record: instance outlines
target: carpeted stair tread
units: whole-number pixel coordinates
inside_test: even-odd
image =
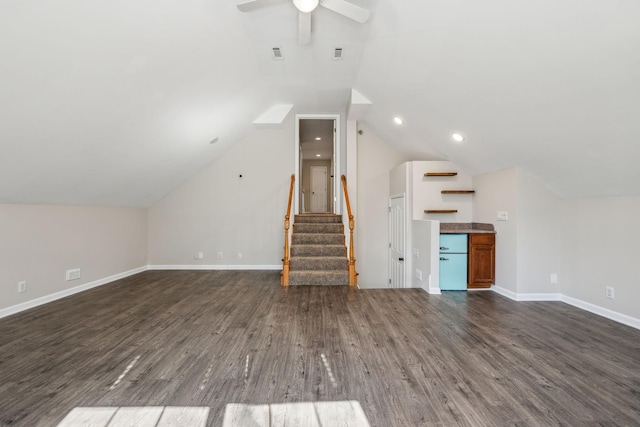
[[[292,235],[292,245],[301,244],[318,244],[341,245],[345,245],[345,238],[343,234],[327,233],[300,233],[294,232]]]
[[[326,214],[299,214],[294,216],[294,223],[342,223],[342,215]]]
[[[344,256],[306,256],[298,257],[294,256],[290,258],[290,267],[291,271],[305,270],[306,271],[317,270],[321,271],[334,270],[342,270],[348,266],[348,259]]]
[[[291,250],[292,257],[304,257],[329,256],[346,257],[347,255],[346,247],[343,243],[342,245],[292,245]]]
[[[342,223],[295,223],[293,227],[294,233],[319,233],[340,234],[344,234],[344,227]]]
[[[349,284],[349,277],[348,270],[313,271],[290,271],[289,276],[289,284],[295,286],[313,285],[328,286],[343,286]]]

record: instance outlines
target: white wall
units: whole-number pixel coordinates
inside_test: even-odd
[[[441,190],[466,190],[473,189],[472,178],[451,162],[447,161],[412,161],[412,182],[413,202],[412,219],[435,220],[443,222],[472,222],[472,202],[474,195],[470,194],[442,194]],[[424,177],[425,172],[457,172],[457,176],[449,177]],[[427,209],[454,209],[459,212],[451,214],[427,214],[423,211]]]
[[[294,119],[289,119],[282,128],[257,130],[234,145],[215,161],[154,205],[149,210],[149,257],[151,265],[204,266],[231,266],[236,265],[281,267],[283,254],[284,236],[283,224],[288,198],[290,177],[294,170]],[[197,251],[204,251],[204,258],[196,260],[194,256]],[[218,252],[223,252],[223,259],[218,259]],[[242,253],[242,259],[238,259],[238,253]]]
[[[565,213],[561,206],[562,200],[544,188],[533,177],[519,168],[517,172],[518,185],[517,190],[518,195],[517,222],[517,292],[523,294],[544,293],[555,294],[559,293],[559,285],[551,283],[551,274],[557,274],[559,284],[563,277],[559,273],[562,253],[560,249],[561,239],[561,227]]]
[[[640,196],[622,197],[577,199],[565,201],[567,213],[566,220],[563,225],[562,240],[563,263],[560,281],[561,292],[565,295],[640,320],[640,275],[637,270],[640,257],[639,243],[640,239]],[[614,286],[615,296],[613,300],[605,298],[605,286]]]
[[[0,293],[0,310],[21,304],[26,304],[37,299],[146,266],[147,262],[147,209],[32,205],[0,205]],[[81,268],[81,279],[66,282],[65,270]],[[27,293],[18,293],[18,281],[27,281]]]
[[[358,170],[357,187],[357,202],[358,210],[356,216],[357,239],[355,248],[356,252],[357,270],[359,274],[358,283],[361,288],[388,287],[388,214],[389,184],[389,171],[407,159],[363,124],[358,124],[364,134],[358,136],[357,161]]]
[[[517,292],[517,223],[518,219],[517,172],[515,168],[479,175],[473,177],[473,185],[476,192],[473,198],[473,221],[477,222],[494,224],[496,232],[496,281],[495,285],[513,292]],[[496,215],[498,211],[508,211],[509,221],[496,221]]]

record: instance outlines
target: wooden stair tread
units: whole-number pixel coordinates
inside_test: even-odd
[[[445,213],[456,213],[458,212],[457,209],[446,209],[442,210],[424,210],[424,213],[430,214]]]

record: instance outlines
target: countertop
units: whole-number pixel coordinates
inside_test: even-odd
[[[440,234],[473,234],[477,233],[492,234],[496,234],[493,224],[479,223],[472,222],[470,223],[440,223]]]

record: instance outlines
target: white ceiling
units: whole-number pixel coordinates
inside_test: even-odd
[[[295,113],[344,113],[352,87],[373,102],[362,121],[396,147],[417,160],[440,158],[452,160],[471,175],[515,166],[528,170],[552,191],[563,197],[640,194],[640,3],[636,0],[540,0],[533,2],[452,0],[350,0],[372,11],[372,18],[364,26],[320,7],[313,14],[311,45],[297,44],[297,12],[290,3],[275,4],[246,14],[237,10],[234,0],[115,0],[95,2],[80,0],[2,2],[0,21],[0,203],[42,203],[129,206],[149,206],[253,130],[252,121],[276,104],[293,104]],[[458,129],[468,138],[461,144],[452,143],[448,135]],[[273,61],[270,50],[280,46],[285,60]],[[332,61],[334,47],[344,48],[343,61]],[[405,118],[401,128],[390,121],[395,114]]]

